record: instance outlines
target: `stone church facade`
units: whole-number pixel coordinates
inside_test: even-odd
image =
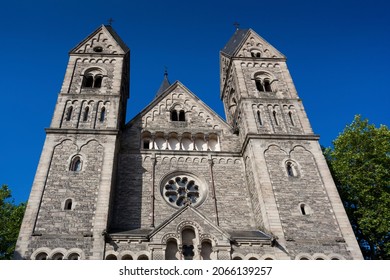
[[[251,29],[238,29],[220,53],[220,96],[225,108],[226,121],[220,117],[179,81],[170,84],[166,75],[154,99],[147,107],[126,124],[125,119],[129,88],[130,50],[110,26],[102,25],[72,50],[50,127],[46,129],[47,135],[15,251],[15,259],[119,259],[123,260],[204,259],[362,259],[361,253],[318,142],[319,137],[313,133],[301,101],[298,96],[286,64],[286,57]]]

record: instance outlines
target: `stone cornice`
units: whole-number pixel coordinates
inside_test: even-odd
[[[45,128],[46,134],[83,134],[102,135],[118,135],[120,130],[116,129],[81,129],[63,128]]]

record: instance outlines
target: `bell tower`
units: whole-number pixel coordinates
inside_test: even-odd
[[[125,123],[126,105],[129,94],[129,50],[110,25],[102,25],[69,52],[69,61],[50,127],[46,129],[46,138],[16,248],[15,259],[103,259],[104,235],[109,219],[109,204],[112,193],[118,148],[118,133]]]
[[[238,29],[220,52],[220,74],[221,98],[223,102],[227,121],[233,128],[233,132],[239,135],[249,195],[257,227],[274,236],[279,244],[287,253],[279,252],[278,259],[290,258],[297,259],[303,258],[307,252],[326,250],[315,248],[315,242],[328,243],[338,247],[340,252],[347,250],[352,257],[360,259],[361,254],[342,204],[318,142],[319,136],[314,134],[287,67],[286,57],[251,29]]]

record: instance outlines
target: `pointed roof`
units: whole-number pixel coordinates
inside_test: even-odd
[[[157,97],[161,95],[165,90],[169,88],[171,84],[170,83],[168,79],[168,74],[167,70],[165,70],[164,75],[164,77],[159,89],[157,92],[155,97]]]
[[[249,30],[250,29],[237,29],[233,35],[225,46],[222,50],[222,52],[230,56],[232,56],[236,51],[246,36]]]
[[[281,58],[285,59],[285,56],[279,51],[253,30],[249,28],[250,29],[237,29],[233,35],[225,46],[220,52],[231,57],[235,56],[239,55],[238,54],[241,50],[248,39],[249,38],[253,36],[255,38],[275,55],[274,57]]]
[[[81,48],[85,45],[91,42],[94,37],[97,36],[98,33],[102,32],[106,35],[106,39],[108,37],[111,42],[113,41],[116,43],[120,50],[124,54],[128,52],[129,52],[129,48],[127,46],[115,31],[112,27],[111,25],[102,25],[99,27],[76,46],[72,49],[71,49],[70,53],[80,53]]]

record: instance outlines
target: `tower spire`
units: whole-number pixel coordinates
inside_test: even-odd
[[[164,66],[164,77],[159,89],[157,92],[155,97],[158,97],[160,95],[171,85],[168,79],[168,71],[166,66]]]

